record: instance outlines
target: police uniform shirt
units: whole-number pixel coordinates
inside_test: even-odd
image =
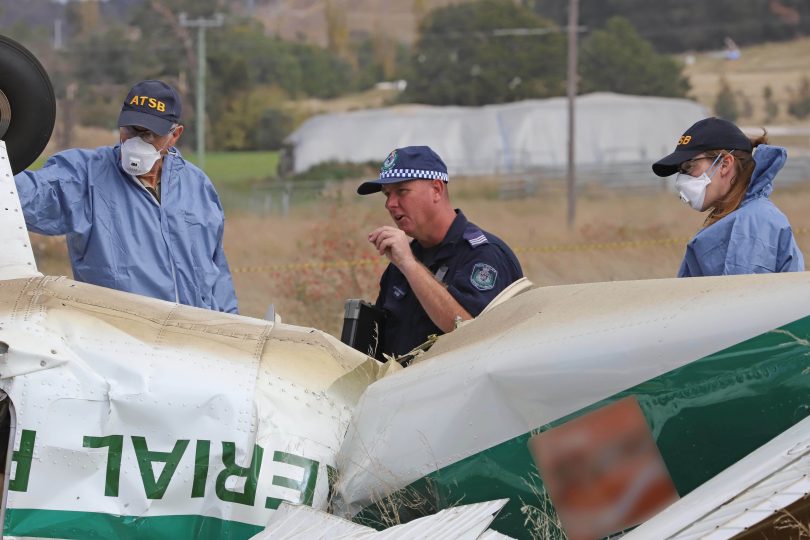
[[[416,241],[411,241],[411,249],[416,259],[426,266],[447,289],[456,301],[472,316],[476,316],[506,287],[523,276],[519,262],[513,252],[502,240],[470,223],[460,210],[456,210],[457,215],[443,241],[438,245],[431,248],[424,248]],[[403,355],[426,341],[429,335],[443,333],[431,320],[412,291],[405,277],[393,264],[389,264],[382,276],[376,305],[387,312],[383,344],[383,351],[388,354]]]

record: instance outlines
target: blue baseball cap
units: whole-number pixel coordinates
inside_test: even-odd
[[[118,126],[137,126],[145,128],[159,135],[166,135],[174,124],[179,123],[182,108],[180,97],[175,89],[162,81],[154,80],[147,80],[138,83],[132,87],[125,100],[118,121]]]
[[[675,151],[661,159],[652,165],[653,172],[658,176],[665,177],[676,173],[680,164],[704,152],[712,150],[741,150],[749,153],[753,151],[753,146],[750,139],[733,123],[717,117],[710,117],[697,122],[687,129],[678,140]]]
[[[366,181],[358,187],[357,194],[364,195],[379,192],[383,185],[417,179],[441,180],[447,183],[449,179],[446,166],[442,159],[428,146],[410,146],[396,149],[391,152],[381,166],[379,179]]]

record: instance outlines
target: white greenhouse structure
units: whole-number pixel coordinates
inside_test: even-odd
[[[567,159],[567,100],[561,97],[478,107],[405,105],[314,116],[287,138],[287,168],[296,175],[324,162],[381,162],[393,148],[411,145],[429,145],[443,157],[452,176],[513,174],[537,169],[565,167]],[[595,93],[578,97],[576,101],[576,161],[578,165],[605,167],[611,165],[652,162],[672,151],[680,135],[694,122],[710,114],[702,105],[685,99],[622,95],[609,93]]]

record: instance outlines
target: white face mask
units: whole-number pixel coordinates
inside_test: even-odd
[[[697,177],[692,176],[684,173],[678,173],[675,182],[675,187],[682,201],[688,204],[696,211],[703,211],[707,187],[711,183],[711,179],[719,168],[714,166],[725,156],[721,153],[712,163],[706,172]],[[711,171],[711,175],[706,173]]]
[[[121,161],[123,169],[128,173],[134,176],[139,176],[148,173],[152,168],[157,160],[161,157],[161,153],[151,144],[138,137],[133,137],[128,139],[121,144]]]

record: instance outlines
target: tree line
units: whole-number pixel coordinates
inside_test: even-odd
[[[149,0],[132,4],[131,9],[115,17],[101,17],[97,2],[68,3],[71,43],[62,51],[45,51],[43,56],[61,99],[73,99],[73,116],[80,124],[114,128],[121,97],[135,80],[160,77],[174,83],[185,97],[184,122],[191,128],[199,121],[206,121],[210,149],[247,150],[276,148],[306,114],[288,104],[305,97],[327,99],[367,89],[383,79],[405,79],[408,86],[398,99],[403,102],[471,106],[564,95],[567,45],[565,28],[568,2],[557,0],[483,0],[453,5],[420,14],[419,39],[410,47],[387,40],[383,29],[371,36],[351,36],[335,0],[327,1],[326,18],[329,45],[327,49],[268,36],[259,21],[228,11],[228,3],[217,0]],[[688,94],[689,84],[678,61],[663,53],[719,46],[728,33],[740,44],[801,33],[810,9],[798,0],[719,0],[712,2],[692,0],[649,2],[641,0],[581,0],[582,24],[588,29],[580,35],[579,92],[607,91],[643,95],[682,97]],[[200,119],[194,110],[196,58],[196,30],[179,24],[180,11],[192,18],[225,12],[226,24],[207,31],[207,119]],[[43,33],[16,27],[24,44],[38,43],[43,50]],[[186,142],[193,143],[194,129],[188,130]],[[416,2],[413,9],[424,10],[424,2]]]

